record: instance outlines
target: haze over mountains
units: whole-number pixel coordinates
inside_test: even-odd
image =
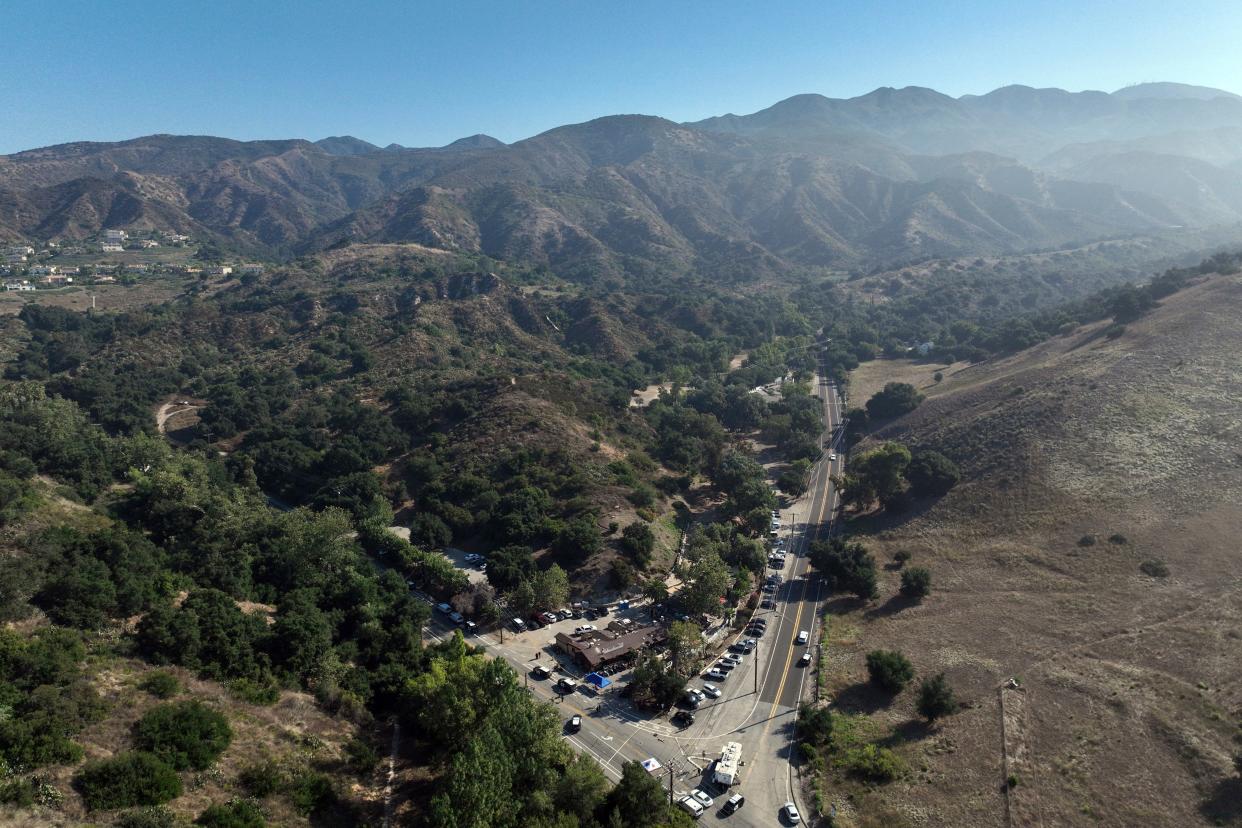
[[[546,264],[567,275],[745,270],[758,274],[818,267],[851,268],[927,257],[1023,251],[1128,235],[1233,224],[1242,221],[1242,97],[1220,90],[1161,83],[1128,87],[1112,94],[1012,86],[956,99],[923,87],[882,88],[848,100],[801,94],[750,115],[724,115],[685,125],[643,115],[616,115],[552,130],[510,145],[481,134],[438,148],[379,147],[352,137],[241,142],[211,137],[156,135],[115,143],[73,143],[0,157],[0,236],[8,239],[85,238],[105,228],[172,229],[278,257],[350,242],[409,242]]]

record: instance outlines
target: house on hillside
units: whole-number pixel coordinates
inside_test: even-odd
[[[230,266],[213,266],[204,269],[203,273],[208,276],[224,276],[231,275],[234,269]]]
[[[5,291],[32,291],[36,290],[35,286],[26,281],[22,281],[20,282],[11,282],[5,283],[4,287]]]
[[[103,235],[105,242],[113,242],[120,243],[125,241],[127,237],[127,232],[123,230],[115,230],[109,229],[104,231]]]
[[[143,239],[138,242],[138,246],[142,249],[150,249],[160,247],[159,242],[152,239]]]

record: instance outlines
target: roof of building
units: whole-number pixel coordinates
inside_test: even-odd
[[[580,657],[591,667],[620,658],[632,652],[663,640],[666,635],[662,628],[649,626],[621,634],[609,630],[588,632],[584,634],[572,635],[563,632],[556,635],[557,643]]]

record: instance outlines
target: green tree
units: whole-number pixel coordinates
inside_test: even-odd
[[[332,647],[333,627],[325,613],[315,604],[314,595],[311,590],[299,590],[288,594],[278,607],[275,623],[272,628],[272,648],[275,662],[299,680],[305,680],[316,672]]]
[[[902,572],[900,591],[903,596],[916,600],[921,599],[930,594],[931,588],[931,576],[929,571],[924,567],[909,567]]]
[[[558,532],[551,546],[560,559],[568,564],[580,564],[585,562],[602,548],[602,538],[594,516],[589,514],[576,517],[565,524]]]
[[[960,469],[946,457],[938,452],[930,450],[920,450],[913,453],[909,464],[905,470],[905,475],[910,485],[911,494],[919,497],[944,495],[958,483],[961,477]]]
[[[568,597],[568,582],[567,575],[560,566],[554,564],[547,569],[536,573],[531,581],[534,608],[547,610],[563,606]]]
[[[866,404],[866,409],[870,420],[885,420],[894,418],[914,410],[925,399],[911,384],[905,383],[891,382],[886,384],[882,391],[878,392],[870,398]]]
[[[622,546],[634,559],[639,566],[645,568],[650,564],[655,544],[655,535],[650,526],[647,522],[639,520],[627,525],[622,533]]]
[[[604,801],[611,787],[610,783],[597,762],[589,756],[578,754],[567,765],[556,784],[553,794],[553,803],[559,811],[571,814],[578,820],[578,825],[588,826],[594,823],[594,815]]]
[[[668,646],[674,670],[679,675],[687,676],[696,671],[698,660],[703,650],[704,644],[702,633],[698,625],[687,621],[673,621],[668,628]]]
[[[732,573],[715,551],[707,551],[691,564],[686,584],[679,595],[686,610],[689,614],[716,613],[720,611],[720,601],[733,581]]]
[[[846,503],[864,508],[878,499],[882,505],[888,506],[901,495],[904,484],[904,473],[911,460],[910,451],[900,443],[889,441],[855,459],[843,479],[842,498]]]
[[[529,580],[536,570],[531,547],[510,545],[501,547],[493,551],[488,557],[486,575],[489,583],[502,593],[511,591],[524,581]]]
[[[932,677],[924,680],[920,683],[917,705],[918,712],[930,722],[954,713],[958,710],[959,705],[952,690],[948,684],[944,673],[940,673]]]
[[[801,458],[792,462],[780,475],[777,480],[778,487],[791,496],[798,497],[805,493],[808,487],[810,469],[812,464],[807,458]]]
[[[624,828],[647,828],[656,822],[659,817],[667,814],[669,808],[667,794],[657,779],[649,773],[637,762],[627,762],[622,768],[622,779],[609,793],[604,804],[605,812],[617,812]]]
[[[913,666],[905,656],[898,651],[874,650],[867,654],[866,662],[871,682],[890,693],[900,693],[914,676]]]
[[[848,542],[836,536],[827,541],[817,541],[811,544],[809,556],[812,565],[823,574],[830,591],[849,591],[864,600],[872,600],[878,595],[875,559],[860,542]]]

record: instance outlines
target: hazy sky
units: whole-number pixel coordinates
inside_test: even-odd
[[[1167,2],[942,0],[930,2],[648,2],[644,0],[561,2],[281,1],[176,2],[4,0],[5,43],[0,52],[0,153],[75,140],[114,140],[159,132],[209,134],[248,139],[352,134],[379,144],[438,145],[481,131],[510,142],[561,124],[617,113],[647,113],[684,121],[727,112],[748,113],[802,91],[849,98],[880,86],[923,85],[954,95],[980,93],[1009,83],[1111,90],[1134,82],[1165,79],[1242,91],[1242,1]]]

